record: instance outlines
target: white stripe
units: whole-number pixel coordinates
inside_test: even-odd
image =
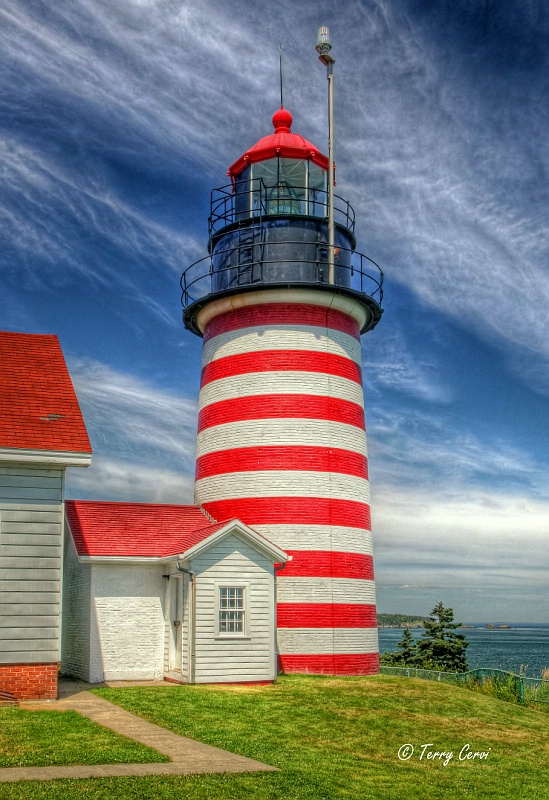
[[[277,418],[278,419],[245,420],[209,427],[199,433],[197,439],[197,457],[210,453],[238,447],[256,447],[273,445],[298,446],[337,447],[362,454],[366,453],[366,436],[364,430],[353,425],[325,420]]]
[[[215,360],[227,356],[269,350],[301,350],[317,352],[325,352],[349,358],[361,365],[361,343],[353,337],[342,332],[315,326],[281,325],[274,326],[258,326],[222,333],[203,343],[202,362],[203,367]]]
[[[281,603],[319,603],[376,604],[374,580],[342,578],[284,577],[284,569],[277,572],[277,601]]]
[[[350,654],[366,654],[378,652],[378,642],[377,629],[351,628],[328,629],[320,628],[277,628],[277,642],[279,652],[284,655],[299,654],[303,655]]]
[[[201,503],[240,498],[276,497],[283,496],[323,498],[346,500],[369,503],[370,499],[369,482],[363,478],[339,473],[321,472],[301,470],[261,470],[220,474],[195,481],[195,494],[196,502]]]
[[[342,552],[371,555],[373,546],[371,532],[363,529],[343,526],[303,525],[264,525],[254,524],[253,528],[269,540],[284,550],[305,550]]]
[[[275,394],[303,394],[343,399],[364,407],[364,399],[362,387],[354,381],[344,378],[323,373],[292,371],[273,371],[267,372],[242,374],[216,380],[208,383],[200,390],[199,409],[202,409],[212,403],[239,397]]]

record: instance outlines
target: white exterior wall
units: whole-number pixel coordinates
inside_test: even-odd
[[[196,577],[195,683],[274,680],[276,676],[274,598],[274,573],[272,559],[264,556],[236,534],[230,534],[193,560],[190,565]],[[216,635],[215,627],[219,586],[239,586],[246,585],[247,599],[248,628],[246,636]]]
[[[96,563],[91,566],[90,673],[89,681],[93,683],[105,680],[154,680],[162,678],[164,667],[165,616],[165,581],[161,575],[166,572],[165,565],[126,563],[120,564]]]
[[[56,663],[60,658],[61,571],[62,549],[64,468],[2,463],[0,467],[0,663]]]
[[[63,574],[62,654],[61,673],[75,677],[86,681],[90,681],[90,608],[91,586],[91,565],[79,563],[77,554],[72,537],[68,531],[65,540]]]

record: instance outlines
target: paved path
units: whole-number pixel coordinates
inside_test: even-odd
[[[236,773],[252,771],[276,771],[274,767],[183,737],[140,718],[103,699],[83,690],[82,684],[73,684],[72,688],[61,687],[59,701],[32,703],[23,703],[21,707],[37,710],[73,710],[101,725],[150,747],[169,757],[170,763],[83,765],[43,767],[22,767],[0,768],[0,782],[13,782],[23,780],[46,780],[64,778],[78,778],[159,775],[182,775],[202,773]]]

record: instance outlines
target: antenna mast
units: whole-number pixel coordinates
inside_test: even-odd
[[[282,60],[282,55],[283,45],[281,42],[279,45],[279,62],[280,84],[280,103],[282,109],[283,107],[283,83]]]

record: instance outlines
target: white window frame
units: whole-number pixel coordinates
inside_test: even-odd
[[[215,638],[220,639],[250,639],[250,622],[249,605],[250,583],[224,581],[215,583]],[[233,609],[243,612],[243,630],[236,632],[229,632],[220,630],[220,615],[223,610],[231,610],[221,608],[221,589],[241,589],[243,594],[242,601],[242,609]]]

